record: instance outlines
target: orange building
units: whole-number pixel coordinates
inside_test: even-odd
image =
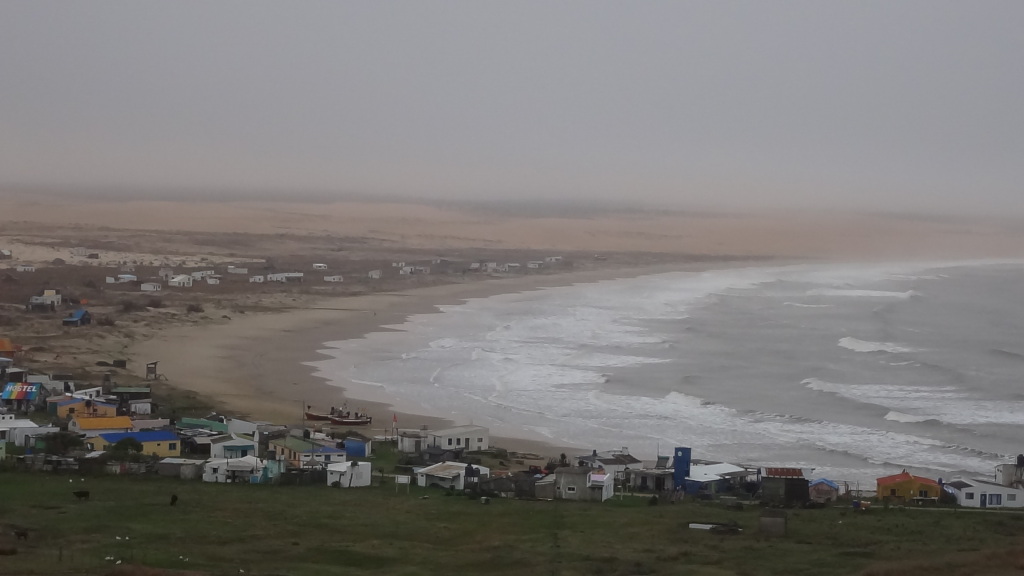
[[[939,498],[941,489],[937,481],[913,475],[904,470],[899,474],[883,477],[877,479],[877,495],[879,499],[894,502],[907,502],[917,498]]]

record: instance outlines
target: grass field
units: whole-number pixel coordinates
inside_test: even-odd
[[[0,473],[0,524],[28,528],[30,537],[15,556],[0,556],[1,574],[137,574],[140,566],[212,574],[364,575],[476,574],[587,575],[672,574],[703,576],[774,574],[798,575],[1019,574],[1024,567],[1024,514],[938,510],[873,509],[857,515],[845,508],[792,511],[786,538],[766,539],[757,533],[758,508],[733,511],[714,504],[692,502],[648,507],[646,499],[633,497],[596,504],[588,503],[491,500],[491,505],[430,489],[395,490],[395,485],[347,490],[316,486],[215,485],[151,477],[68,477],[44,473]],[[734,521],[744,528],[742,535],[719,535],[687,528],[690,522]],[[72,490],[90,490],[90,501],[75,501]],[[168,505],[171,493],[180,496],[175,508]],[[123,561],[117,570],[109,556]]]

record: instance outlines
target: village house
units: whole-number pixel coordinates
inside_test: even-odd
[[[1024,489],[1002,485],[995,482],[978,479],[964,480],[956,477],[953,481],[942,485],[944,490],[955,496],[958,504],[965,507],[976,508],[1019,508],[1024,507]]]
[[[613,475],[613,478],[621,479],[625,477],[625,470],[630,467],[637,468],[643,464],[640,460],[629,454],[628,448],[623,447],[599,453],[596,449],[591,454],[577,457],[577,464],[580,466],[595,469],[603,469],[607,473]]]
[[[181,453],[181,441],[173,431],[165,430],[112,433],[99,434],[86,440],[94,450],[108,450],[119,441],[130,438],[139,442],[143,448],[140,454],[149,455],[155,455],[161,457],[178,457]]]
[[[481,268],[481,263],[479,262],[474,262],[469,264],[468,270],[473,271],[479,271]]]
[[[391,266],[397,268],[402,268],[406,267],[406,263],[404,262],[392,262]]]
[[[129,283],[138,281],[137,276],[132,274],[119,274],[116,278],[116,283]]]
[[[160,283],[152,282],[145,282],[147,283],[142,283],[140,287],[141,291],[146,292],[151,292],[158,291],[162,290],[162,286]]]
[[[538,269],[543,268],[545,263],[542,261],[531,261],[527,262],[527,268],[530,269]]]
[[[603,470],[586,467],[560,467],[554,471],[554,498],[559,499],[602,502],[614,497],[614,477]]]
[[[427,275],[431,273],[431,268],[426,266],[415,266],[412,271],[416,274],[420,274]]]
[[[201,478],[203,470],[204,461],[179,458],[164,458],[157,463],[155,468],[158,475],[166,477],[179,478],[183,480],[193,480]]]
[[[325,264],[319,263],[314,263],[313,265],[313,269],[316,270],[327,270],[328,268],[329,267]]]
[[[133,432],[133,422],[128,416],[98,417],[78,415],[74,415],[68,426],[68,431],[89,437],[94,437],[99,435],[126,432]]]
[[[0,249],[0,260],[9,260],[13,258],[13,254],[11,250],[7,249]]]
[[[158,276],[165,282],[169,281],[176,276],[175,271],[171,268],[161,268],[158,273]]]
[[[78,309],[68,313],[68,316],[62,320],[62,325],[66,327],[79,327],[91,324],[91,314],[85,309]]]
[[[486,272],[496,272],[500,265],[496,262],[486,262],[481,265],[482,270]]]
[[[201,280],[208,276],[212,276],[216,274],[216,270],[203,270],[199,271],[191,272],[190,276],[196,280]]]
[[[35,448],[41,445],[45,445],[44,437],[49,434],[55,433],[60,431],[60,427],[50,426],[21,426],[8,429],[7,440],[17,446],[25,448]],[[0,421],[0,436],[3,436],[3,423]],[[4,444],[1,439],[0,444]]]
[[[70,254],[73,256],[83,257],[87,257],[90,252],[89,248],[83,247],[74,247],[70,249]]]
[[[253,439],[242,438],[232,434],[231,435],[221,436],[211,439],[210,446],[210,457],[214,459],[233,459],[248,456],[258,456],[256,443]]]
[[[229,459],[210,459],[203,466],[202,480],[206,482],[221,483],[261,483],[266,481],[267,466],[265,461],[253,456],[246,456],[241,458]]]
[[[15,269],[19,272],[35,272],[36,268],[34,266],[22,264],[21,265],[17,265]]]
[[[372,478],[372,470],[371,463],[367,462],[346,461],[330,463],[327,467],[327,486],[345,488],[370,486]]]
[[[251,283],[264,283],[265,279],[266,278],[262,275],[257,275],[249,277],[249,281]]]
[[[836,501],[840,494],[840,488],[838,484],[828,479],[821,478],[809,482],[809,496],[811,501],[821,503],[831,503]]]
[[[399,269],[399,274],[402,275],[410,275],[414,273],[416,269],[412,266],[404,266]]]
[[[428,438],[427,440],[428,432],[424,429],[400,429],[397,433],[397,451],[408,454],[418,454],[427,447]]]
[[[270,448],[276,450],[279,458],[285,460],[294,468],[305,468],[323,466],[335,462],[343,462],[347,460],[345,451],[334,446],[324,446],[289,434],[283,438],[270,440]]]
[[[348,457],[357,458],[366,458],[372,456],[372,440],[368,438],[356,436],[353,435],[345,438],[342,443],[345,451]]]
[[[903,503],[931,501],[937,501],[940,491],[938,482],[931,479],[910,474],[904,469],[901,473],[884,477],[878,478],[876,484],[876,491],[877,497],[891,503]]]
[[[0,445],[10,442],[21,445],[14,436],[15,430],[34,430],[39,428],[37,424],[27,419],[18,419],[15,414],[5,413],[0,413]]]
[[[169,286],[174,287],[192,287],[193,281],[193,277],[190,275],[183,275],[177,275],[173,277],[167,282]]]
[[[382,275],[382,271],[380,270],[372,270],[368,272],[368,278],[371,279],[380,279]]]
[[[504,271],[512,273],[518,272],[521,268],[521,264],[517,263],[506,263]]]
[[[76,416],[88,416],[109,417],[118,416],[116,405],[74,396],[62,395],[47,398],[47,413],[61,420]]]
[[[208,285],[220,285],[222,277],[218,275],[209,275],[205,277],[205,278]]]
[[[489,431],[487,427],[472,425],[465,425],[446,429],[428,432],[428,446],[447,448],[463,449],[467,451],[480,451],[489,449]]]
[[[73,395],[76,389],[76,382],[71,374],[52,373],[50,374],[31,374],[26,377],[25,381],[31,383],[38,383],[52,396]]]
[[[455,490],[462,490],[480,480],[490,476],[490,469],[482,466],[467,464],[459,462],[442,462],[437,464],[420,469],[415,472],[417,477],[417,485],[424,487],[435,486],[442,488],[451,488]]]
[[[165,418],[156,418],[146,419],[136,418],[132,420],[132,431],[140,431],[158,429],[162,429],[170,427],[170,420]]]
[[[779,503],[789,506],[805,503],[810,498],[809,483],[801,468],[767,467],[762,469],[760,474],[761,480],[761,499],[766,502]]]
[[[29,310],[48,310],[52,311],[62,304],[63,299],[60,290],[51,289],[47,289],[34,296],[31,296],[29,300]]]
[[[1001,464],[996,467],[995,480],[1001,485],[1021,488],[1024,487],[1024,454],[1019,454],[1016,458],[1015,463]]]
[[[234,274],[247,275],[249,272],[248,268],[242,268],[229,265],[227,268],[227,273]]]
[[[273,282],[286,283],[291,282],[302,282],[305,274],[301,272],[286,272],[284,273],[274,273],[266,275],[266,282]]]
[[[545,262],[548,263],[558,263],[563,261],[563,257],[561,256],[547,256],[549,257],[545,257]]]
[[[336,282],[338,283],[343,282],[343,276],[341,275],[329,275],[324,277],[324,281],[327,282]]]

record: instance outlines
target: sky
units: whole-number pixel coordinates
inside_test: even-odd
[[[442,199],[596,201],[687,207],[795,207],[962,212],[1023,212],[1024,150],[1024,2],[1011,1],[610,1],[262,2],[258,1],[70,2],[0,0],[0,193],[5,189],[121,190],[172,197],[187,192],[217,197],[268,191],[283,198],[304,193]]]

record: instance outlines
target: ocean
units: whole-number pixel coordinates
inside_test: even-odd
[[[934,477],[991,476],[994,467],[1024,450],[1024,262],[991,262],[798,265],[668,273],[506,294],[439,307],[440,313],[415,315],[402,324],[360,339],[325,343],[326,360],[309,363],[331,384],[352,387],[351,395],[392,402],[398,409],[489,426],[494,434],[542,440],[586,451],[625,447],[641,459],[670,454],[673,446],[691,446],[695,458],[746,464],[814,468],[813,475],[872,486],[874,478],[905,469]]]

